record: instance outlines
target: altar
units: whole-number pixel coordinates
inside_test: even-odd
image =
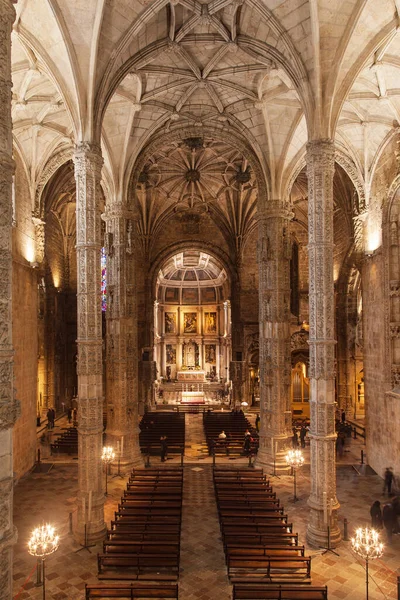
[[[202,391],[182,391],[181,394],[181,403],[184,404],[204,404],[205,400],[204,399],[204,392]]]
[[[206,375],[205,371],[197,370],[185,370],[183,371],[178,371],[177,374],[177,380],[180,382],[205,382],[206,380],[205,375]]]

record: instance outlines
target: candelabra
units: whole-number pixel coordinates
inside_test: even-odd
[[[33,531],[31,537],[28,542],[28,550],[31,555],[37,557],[37,583],[43,587],[43,600],[45,600],[45,557],[55,552],[59,546],[59,537],[55,532],[55,528],[48,524],[37,528]],[[40,579],[40,574],[42,574],[42,582]]]
[[[383,545],[379,540],[379,533],[373,529],[365,528],[366,529],[360,528],[356,530],[355,535],[351,540],[352,550],[361,557],[365,559],[366,571],[366,600],[369,598],[369,575],[368,573],[369,561],[380,557],[383,552]]]
[[[101,458],[105,465],[105,495],[108,495],[108,472],[109,466],[113,461],[115,458],[115,453],[113,448],[111,447],[103,447],[102,455]]]
[[[297,469],[301,467],[304,463],[304,458],[302,454],[301,450],[289,450],[285,457],[288,465],[292,468],[294,477],[294,496],[293,500],[295,503],[298,499],[296,493],[296,475]]]

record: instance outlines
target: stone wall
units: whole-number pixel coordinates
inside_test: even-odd
[[[31,468],[35,461],[36,451],[37,362],[38,347],[37,342],[37,285],[36,272],[29,267],[25,267],[14,261],[13,266],[13,337],[15,354],[14,361],[14,367],[16,396],[21,403],[21,415],[15,424],[13,433],[14,471],[18,477],[22,476],[25,472]]]
[[[385,345],[384,338],[385,326],[384,311],[385,301],[383,273],[384,269],[382,253],[365,260],[362,267],[363,293],[364,352],[364,366],[366,421],[367,433],[367,459],[369,464],[381,476],[386,466],[393,466],[398,474],[400,470],[400,461],[399,454],[395,450],[400,442],[398,424],[400,420],[400,408],[399,397],[396,402],[390,397],[385,398],[385,364],[389,357],[385,356]]]
[[[14,368],[16,396],[21,404],[21,415],[14,426],[13,439],[14,464],[13,469],[17,477],[22,476],[35,463],[36,447],[37,382],[38,343],[37,330],[38,297],[37,286],[37,271],[31,267],[30,263],[35,261],[35,234],[34,227],[31,217],[31,204],[29,190],[20,161],[16,159],[15,191],[16,207],[15,216],[16,227],[13,231],[13,303],[12,307],[13,323]]]

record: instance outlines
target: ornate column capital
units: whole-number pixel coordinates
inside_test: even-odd
[[[257,219],[260,221],[266,220],[266,219],[279,218],[285,219],[289,221],[294,218],[294,214],[291,207],[289,200],[277,199],[268,199],[263,205],[257,207]]]
[[[134,221],[139,221],[139,214],[137,210],[132,210],[132,208],[128,207],[123,203],[119,201],[113,201],[107,205],[104,212],[102,216],[103,221],[107,222],[116,219],[122,219]]]
[[[328,139],[313,140],[307,143],[306,149],[307,151],[307,168],[313,160],[319,162],[320,166],[324,168],[330,168],[334,169],[335,153],[335,145],[333,140],[326,138]]]
[[[97,171],[100,177],[103,161],[101,147],[95,143],[85,142],[79,142],[75,147],[73,158],[75,169],[75,175],[76,177],[83,173],[86,174],[87,170]]]

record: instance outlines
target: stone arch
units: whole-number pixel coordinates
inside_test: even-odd
[[[149,276],[151,283],[151,294],[155,298],[156,281],[158,273],[164,263],[172,256],[190,248],[202,251],[206,251],[209,254],[215,256],[227,271],[228,277],[231,282],[235,280],[237,275],[233,264],[227,254],[222,250],[214,245],[210,242],[185,240],[170,245],[159,253],[152,262],[149,271]]]
[[[132,204],[133,198],[140,174],[147,160],[161,145],[170,143],[176,141],[181,141],[186,138],[208,136],[212,138],[218,135],[218,138],[235,147],[248,159],[255,173],[257,182],[258,192],[258,199],[264,201],[270,196],[269,181],[269,174],[265,165],[265,169],[256,153],[242,136],[228,131],[221,125],[220,129],[205,127],[187,127],[178,129],[166,134],[163,132],[154,137],[142,151],[138,157],[134,165],[129,170],[128,203]]]

